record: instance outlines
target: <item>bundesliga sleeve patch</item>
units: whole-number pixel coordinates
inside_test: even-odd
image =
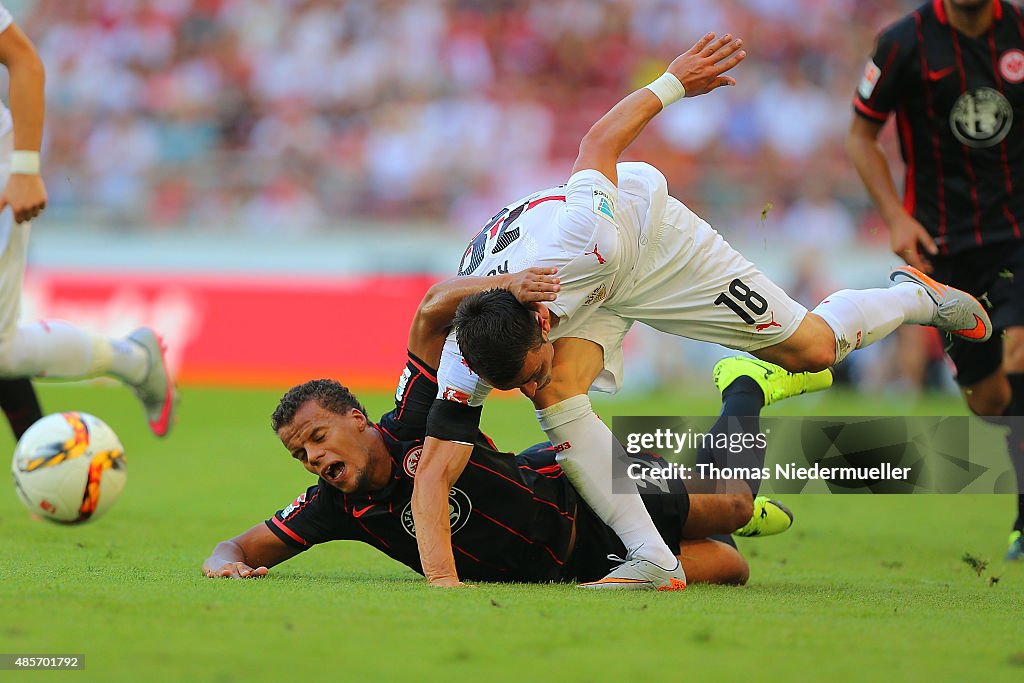
[[[869,60],[867,64],[861,81],[858,87],[858,93],[865,99],[869,99],[873,93],[881,75],[881,70],[874,62]]]
[[[603,216],[615,224],[614,205],[614,200],[610,194],[604,190],[597,188],[593,189],[594,212]]]

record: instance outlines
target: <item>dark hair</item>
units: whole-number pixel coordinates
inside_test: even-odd
[[[516,380],[522,371],[527,353],[543,343],[543,337],[534,312],[520,303],[509,290],[501,289],[492,289],[465,297],[458,307],[453,321],[460,350],[469,367],[488,382],[498,388],[513,388]]]
[[[298,409],[308,401],[315,400],[320,407],[343,416],[354,408],[366,415],[366,411],[349,389],[334,380],[326,379],[317,379],[308,381],[292,388],[283,395],[271,417],[271,427],[276,432],[282,427],[292,422]]]

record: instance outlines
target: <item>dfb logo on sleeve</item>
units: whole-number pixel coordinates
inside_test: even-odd
[[[409,381],[411,377],[411,371],[409,367],[405,367],[400,377],[395,396],[396,402],[401,403],[404,399],[404,395]]]
[[[303,492],[290,504],[282,511],[281,516],[282,518],[286,518],[292,513],[306,503],[306,492]]]
[[[858,88],[858,92],[865,100],[870,98],[881,76],[881,70],[873,61],[869,61],[866,66],[863,76]]]
[[[442,395],[443,400],[455,402],[468,405],[470,400],[469,394],[453,387],[446,387]]]

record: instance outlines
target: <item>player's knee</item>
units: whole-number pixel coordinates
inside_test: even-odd
[[[817,372],[833,366],[836,359],[836,338],[835,333],[825,320],[815,314],[808,314],[793,335],[780,345],[766,349],[764,353],[756,355],[781,366],[791,372]]]
[[[835,341],[832,335],[827,339],[816,339],[798,351],[789,355],[780,365],[790,372],[796,373],[807,372],[817,372],[831,367],[835,361]]]
[[[729,512],[728,510],[730,532],[747,524],[750,520],[753,514],[753,497],[749,494],[731,494],[729,497]]]
[[[1008,373],[1024,373],[1024,328],[1017,327],[1008,329],[1004,335],[1003,348],[1003,364]]]
[[[723,547],[720,553],[720,560],[718,564],[718,583],[730,585],[745,585],[749,578],[749,566],[744,557],[735,549],[722,543]]]
[[[581,386],[580,383],[569,379],[553,379],[549,384],[535,394],[532,399],[538,408],[551,406],[576,396],[586,395],[590,386]]]
[[[800,372],[816,372],[827,369],[835,363],[836,357],[836,337],[832,329],[825,324],[819,334],[815,335],[814,340],[808,347],[803,355],[803,366]]]
[[[730,583],[736,585],[745,585],[749,579],[749,566],[745,559],[737,551]]]
[[[1009,406],[1012,398],[1010,389],[1008,384],[996,384],[988,386],[965,389],[964,394],[968,406],[973,413],[980,416],[1000,416],[1004,414]]]

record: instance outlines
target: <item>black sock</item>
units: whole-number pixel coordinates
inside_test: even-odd
[[[1004,415],[1015,419],[1010,420],[1010,430],[1007,436],[1008,451],[1016,472],[1018,487],[1018,514],[1013,530],[1024,532],[1024,373],[1008,373],[1007,377],[1011,387],[1011,403]]]
[[[764,394],[759,385],[752,378],[741,376],[731,383],[722,393],[722,399],[723,403],[720,415],[725,416],[759,416],[761,410],[764,406]]]
[[[6,416],[16,439],[20,439],[23,434],[31,425],[42,417],[42,412],[34,389],[29,378],[14,378],[12,379],[0,379],[0,405]]]
[[[759,414],[764,405],[764,393],[753,379],[746,377],[739,377],[722,392],[722,406],[719,418],[708,432],[714,436],[713,440],[717,445],[723,433],[729,439],[736,439],[735,435],[759,433]],[[710,447],[702,445],[697,454],[696,462],[713,464],[718,468],[734,468],[739,467],[761,469],[764,465],[765,449],[756,446],[745,448],[739,453],[731,452],[729,448]],[[753,494],[756,498],[761,482],[760,477],[746,480]]]

